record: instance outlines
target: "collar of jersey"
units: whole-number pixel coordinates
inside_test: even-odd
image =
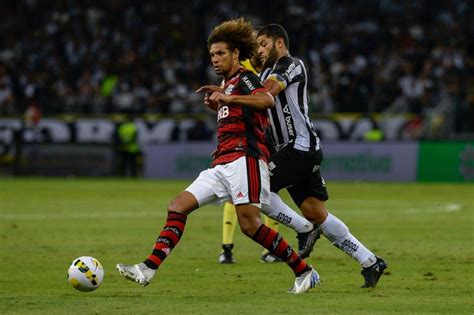
[[[242,67],[238,67],[240,68],[234,73],[230,76],[228,80],[225,80],[225,84],[226,83],[232,80],[233,79],[244,70],[246,69]]]

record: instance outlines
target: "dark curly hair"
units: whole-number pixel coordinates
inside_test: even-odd
[[[230,50],[239,49],[239,60],[243,60],[251,58],[255,53],[257,49],[257,44],[254,29],[250,21],[246,20],[242,18],[225,21],[214,28],[208,38],[207,44],[209,49],[212,44],[219,42],[227,43]]]
[[[257,37],[264,35],[265,35],[271,38],[275,41],[279,38],[283,38],[284,43],[287,49],[291,48],[290,47],[289,38],[287,32],[283,26],[278,24],[269,24],[260,28],[258,32]]]

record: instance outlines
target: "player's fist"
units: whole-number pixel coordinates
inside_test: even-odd
[[[204,100],[204,104],[208,107],[216,111],[217,111],[219,103],[219,101],[214,99],[211,99],[211,95],[215,92],[221,92],[224,90],[220,87],[215,85],[204,85],[206,86],[202,86],[195,91],[196,93],[205,92]]]
[[[218,101],[210,100],[210,96],[211,96],[213,92],[207,92],[205,95],[204,100],[204,104],[208,107],[215,111],[217,111],[219,103]]]

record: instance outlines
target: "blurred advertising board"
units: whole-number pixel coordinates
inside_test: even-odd
[[[19,157],[17,161],[15,173],[21,175],[56,176],[109,176],[114,174],[115,170],[115,155],[113,147],[109,145],[85,144],[23,144],[19,153]]]
[[[439,181],[462,182],[474,182],[474,141],[467,141],[453,142],[439,141],[437,142],[421,142],[418,159],[418,172],[417,177],[419,181],[425,181],[430,182]]]
[[[321,167],[323,176],[329,180],[363,180],[386,181],[412,181],[416,180],[416,165],[418,146],[416,142],[381,142],[377,143],[331,143],[323,144],[324,159]]]
[[[194,179],[203,170],[210,167],[212,159],[210,155],[216,147],[215,143],[205,142],[197,142],[195,143],[185,143],[154,145],[148,145],[143,148],[144,162],[144,168],[143,172],[145,177],[149,178],[168,179]]]
[[[416,177],[416,167],[418,144],[402,142],[398,143],[329,143],[324,145],[324,161],[322,165],[322,175],[329,180],[369,180],[392,181],[414,181]],[[146,146],[144,150],[144,175],[149,178],[172,179],[186,178],[193,179],[203,170],[209,167],[211,160],[210,154],[215,148],[215,144],[206,142],[204,143],[170,144]]]

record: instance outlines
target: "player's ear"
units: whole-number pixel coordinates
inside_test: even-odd
[[[279,37],[276,41],[277,48],[281,49],[284,48],[284,41],[282,37]]]

